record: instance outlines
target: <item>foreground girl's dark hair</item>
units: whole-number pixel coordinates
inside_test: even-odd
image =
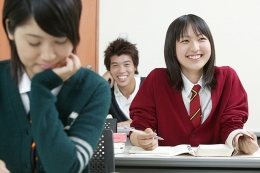
[[[66,36],[72,43],[74,47],[73,53],[80,40],[79,31],[79,27],[81,11],[82,7],[81,0],[5,0],[3,9],[3,13],[2,22],[7,35],[7,29],[10,33],[14,33],[16,27],[20,26],[24,24],[32,17],[33,17],[42,30],[49,34],[53,36],[60,37]],[[19,58],[15,44],[14,40],[9,40],[11,51],[11,69],[12,75],[17,82],[19,78],[19,73],[21,76],[23,66]],[[7,24],[7,18],[9,21]]]

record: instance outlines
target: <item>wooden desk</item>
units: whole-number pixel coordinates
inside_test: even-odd
[[[127,146],[124,154],[115,155],[115,162],[116,172],[125,173],[142,173],[146,172],[153,173],[158,173],[162,172],[164,173],[181,172],[190,173],[188,172],[194,173],[198,172],[199,173],[230,173],[236,171],[236,173],[260,172],[260,158],[230,157],[196,157],[183,155],[183,156],[164,157],[158,156],[137,156],[129,155],[128,152],[130,146]]]

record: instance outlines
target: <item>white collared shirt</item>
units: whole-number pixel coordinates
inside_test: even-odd
[[[121,110],[129,120],[130,118],[129,112],[129,108],[130,106],[132,101],[137,93],[138,92],[141,80],[139,75],[135,75],[134,77],[135,81],[135,87],[134,91],[130,96],[128,99],[121,93],[117,85],[117,83],[114,84],[114,92],[115,98],[119,106],[119,107]]]
[[[202,87],[201,88],[199,92],[201,108],[202,110],[202,120],[201,125],[207,119],[211,111],[212,107],[211,91],[208,89],[203,87],[202,82],[202,76],[197,83],[198,84]],[[182,72],[182,80],[183,78],[184,87],[182,91],[182,97],[187,111],[190,116],[190,99],[192,95],[191,90],[195,84],[191,83]]]
[[[27,74],[27,73],[24,72],[18,85],[19,89],[19,92],[21,96],[21,99],[23,103],[26,113],[28,114],[30,109],[30,103],[29,98],[27,93],[30,92],[31,88],[31,81]],[[62,87],[62,85],[61,85],[57,87],[50,91],[56,96],[57,96]]]

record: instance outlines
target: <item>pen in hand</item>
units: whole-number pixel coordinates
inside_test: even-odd
[[[124,126],[125,129],[130,129],[128,130],[136,133],[139,134],[146,134],[144,131],[138,130],[132,127],[130,127]],[[156,136],[153,138],[160,140],[164,140],[162,137]]]

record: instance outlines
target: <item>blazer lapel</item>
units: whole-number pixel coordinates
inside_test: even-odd
[[[6,83],[6,85],[8,85],[9,90],[8,88],[9,95],[11,99],[12,100],[10,105],[15,113],[14,114],[18,120],[18,123],[19,121],[21,127],[30,127],[30,124],[27,116],[28,116],[26,112],[23,104],[21,99],[21,95],[20,95],[18,87],[14,84],[16,83]]]
[[[181,116],[181,118],[185,127],[186,128],[188,132],[190,132],[194,130],[194,128],[191,121],[190,120],[189,116],[183,101],[182,94],[178,92],[176,92],[176,99],[179,112],[179,116]]]

